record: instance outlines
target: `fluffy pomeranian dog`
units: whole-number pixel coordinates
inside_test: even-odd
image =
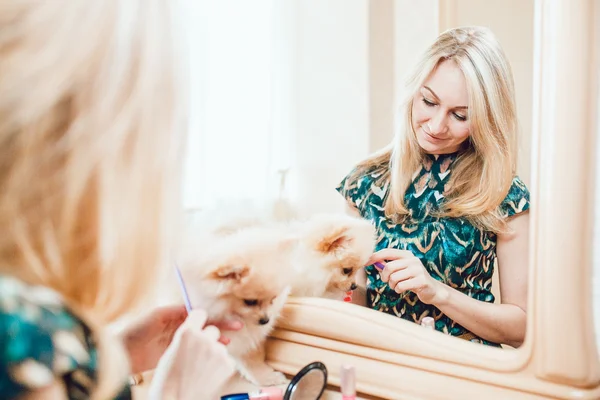
[[[179,266],[186,284],[192,305],[206,310],[210,320],[227,320],[232,319],[242,321],[245,326],[239,331],[226,333],[231,340],[227,347],[229,352],[236,361],[240,373],[253,384],[264,386],[276,385],[286,382],[285,375],[274,370],[265,363],[264,343],[280,313],[290,291],[291,277],[285,270],[285,265],[289,263],[289,254],[296,241],[286,239],[283,231],[274,227],[253,226],[218,238],[204,234],[189,234],[180,251]]]
[[[291,296],[323,297],[334,299],[342,299],[347,291],[356,289],[356,272],[364,267],[373,253],[375,245],[375,228],[371,223],[363,219],[343,214],[323,214],[313,216],[305,220],[291,225],[292,230],[297,240],[290,258],[295,274],[295,278],[292,284]]]
[[[318,214],[302,219],[293,214],[284,219],[272,217],[275,213],[270,213],[268,208],[246,207],[237,207],[229,212],[221,210],[211,210],[209,219],[202,222],[206,233],[218,237],[223,237],[255,227],[262,227],[264,233],[270,229],[279,232],[280,237],[285,236],[287,241],[295,241],[295,245],[290,249],[289,242],[286,249],[289,253],[289,261],[281,269],[287,273],[294,273],[291,295],[296,296],[323,297],[335,299],[343,298],[345,293],[356,288],[355,279],[356,272],[363,267],[373,253],[375,245],[375,229],[371,223],[364,219],[340,213]]]
[[[280,221],[260,215],[247,214],[242,218],[224,218],[221,224],[216,221],[190,230],[183,243],[178,262],[188,289],[192,306],[206,309],[210,320],[238,319],[244,323],[244,329],[226,334],[231,340],[227,349],[236,360],[240,374],[254,384],[265,386],[281,384],[286,381],[285,376],[266,365],[264,343],[280,315],[288,295],[341,299],[347,291],[356,288],[355,273],[366,264],[375,247],[375,229],[368,221],[343,214],[329,214],[315,215],[303,220]]]

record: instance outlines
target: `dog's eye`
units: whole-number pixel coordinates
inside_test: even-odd
[[[258,304],[258,300],[256,299],[244,299],[244,303],[248,306],[257,306]]]
[[[344,268],[343,270],[343,274],[348,275],[350,275],[352,273],[353,269],[351,268]]]

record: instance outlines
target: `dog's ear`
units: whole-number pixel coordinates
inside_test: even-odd
[[[250,267],[245,265],[231,264],[226,264],[218,267],[213,273],[213,277],[217,279],[226,280],[234,280],[238,281],[247,276],[250,272]]]
[[[352,241],[352,238],[347,228],[345,227],[338,227],[326,233],[320,239],[317,243],[316,249],[321,252],[325,253],[334,254],[338,255],[348,249]]]

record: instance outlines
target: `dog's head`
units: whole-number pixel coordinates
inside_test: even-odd
[[[242,320],[245,325],[271,325],[279,314],[289,292],[291,276],[281,269],[286,266],[288,250],[293,244],[293,240],[288,240],[281,236],[278,231],[259,228],[248,228],[220,239],[216,245],[209,251],[209,256],[202,261],[203,266],[195,269],[192,264],[186,266],[187,275],[192,277],[189,284],[195,298],[201,298],[211,318],[232,318]]]
[[[356,288],[355,279],[356,272],[364,266],[373,253],[375,245],[375,229],[371,223],[363,219],[341,214],[315,215],[305,222],[305,245],[311,248],[316,256],[313,261],[319,265],[323,278],[327,282],[326,293],[331,294],[340,294]]]

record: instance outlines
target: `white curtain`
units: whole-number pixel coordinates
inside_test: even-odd
[[[289,132],[286,128],[286,102],[287,62],[283,6],[281,0],[203,0],[188,2],[189,44],[191,79],[190,129],[185,166],[184,205],[188,210],[198,210],[226,201],[250,200],[255,202],[274,198],[279,192],[279,171],[289,168]]]

